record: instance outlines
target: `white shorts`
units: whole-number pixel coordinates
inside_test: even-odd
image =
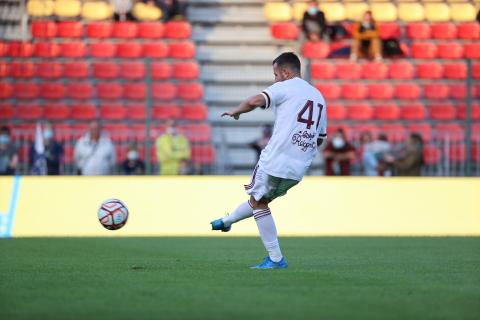
[[[257,164],[252,174],[251,182],[247,185],[244,185],[247,194],[253,196],[256,201],[258,201],[263,198],[270,200],[270,201],[278,197],[285,195],[289,189],[299,183],[299,181],[290,179],[286,179],[272,176],[269,175]]]

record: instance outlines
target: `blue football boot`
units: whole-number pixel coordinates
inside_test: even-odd
[[[288,264],[284,257],[278,262],[273,262],[268,256],[266,257],[265,257],[263,261],[259,264],[251,267],[251,269],[284,269],[288,268]]]
[[[211,222],[212,230],[220,230],[223,232],[228,232],[231,230],[231,226],[226,227],[222,219],[218,219]]]

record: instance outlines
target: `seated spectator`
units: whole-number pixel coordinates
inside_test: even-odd
[[[128,150],[127,157],[128,158],[124,160],[122,164],[123,173],[126,175],[143,175],[145,172],[145,163],[139,157],[139,153],[138,149],[136,145],[131,145]]]
[[[157,7],[161,9],[162,13],[162,21],[179,20],[184,20],[186,16],[187,1],[183,0],[140,0],[144,3],[150,6]]]
[[[361,159],[365,175],[370,176],[386,175],[390,175],[388,170],[387,165],[384,159],[386,154],[391,151],[391,146],[387,139],[386,135],[380,134],[377,140],[373,140],[372,136],[370,132],[364,132],[360,137],[360,141],[361,145],[359,159]]]
[[[98,121],[93,121],[89,127],[89,131],[77,141],[74,150],[74,160],[79,174],[84,175],[107,175],[112,174],[116,163],[115,156],[115,149],[113,144],[108,136],[109,135],[102,131],[102,127]]]
[[[350,59],[355,61],[359,58],[364,58],[362,57],[370,58],[374,57],[377,61],[382,59],[381,50],[381,44],[378,27],[372,16],[371,10],[364,13],[362,21],[355,24],[353,31],[353,40],[351,50],[351,54]]]
[[[395,171],[395,175],[400,176],[421,176],[421,169],[424,163],[423,158],[423,141],[422,137],[418,134],[412,133],[405,147],[398,152],[398,154],[394,155],[389,154],[385,155],[385,160],[389,163],[393,165]]]
[[[325,160],[325,175],[330,176],[337,175],[346,176],[350,175],[351,164],[355,159],[355,149],[352,144],[348,142],[346,135],[343,129],[339,128],[333,135],[332,139],[328,142],[323,152]]]
[[[55,140],[53,126],[49,123],[45,123],[43,130],[43,134],[44,154],[46,162],[46,175],[60,175],[60,168],[64,152],[63,145]],[[34,162],[38,155],[35,146],[35,141],[30,148],[29,155],[30,167],[33,168],[34,166]]]
[[[310,41],[319,41],[327,35],[327,27],[326,22],[325,15],[323,11],[319,10],[317,1],[312,0],[308,2],[308,8],[305,12],[303,16],[302,23],[302,28],[305,34],[306,38]]]
[[[19,159],[17,149],[14,144],[11,138],[11,132],[9,127],[5,126],[0,128],[0,175],[14,175],[16,171]]]
[[[256,151],[257,155],[257,162],[259,158],[261,153],[261,152],[265,147],[268,143],[271,137],[272,133],[272,126],[270,125],[265,125],[263,128],[263,136],[260,138],[254,141],[250,144],[250,147]]]
[[[188,139],[183,135],[177,132],[175,124],[173,120],[168,120],[166,133],[159,137],[156,142],[157,158],[159,161],[160,171],[160,175],[183,175],[188,173],[188,164],[191,157],[191,151]]]
[[[110,0],[110,2],[113,8],[114,14],[114,20],[117,21],[132,21],[136,19],[132,15],[131,11],[133,7],[133,1],[131,0]]]

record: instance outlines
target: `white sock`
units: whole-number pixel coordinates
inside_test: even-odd
[[[253,214],[253,208],[250,203],[250,201],[246,201],[238,206],[239,207],[230,214],[222,219],[226,227],[230,226],[232,224],[244,219],[251,217]]]
[[[280,248],[277,236],[277,232],[275,224],[273,218],[271,214],[270,209],[262,209],[254,210],[253,213],[259,230],[260,236],[267,251],[271,260],[275,262],[278,262],[283,258]]]

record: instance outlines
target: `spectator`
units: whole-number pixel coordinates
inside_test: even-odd
[[[352,144],[349,143],[343,129],[339,128],[334,134],[332,138],[328,143],[325,148],[323,152],[325,160],[325,175],[330,176],[337,175],[346,176],[350,176],[351,162],[355,160],[355,149]]]
[[[164,21],[175,20],[184,20],[186,16],[187,1],[183,0],[140,0],[148,5],[160,8],[162,12],[162,18]]]
[[[169,120],[167,123],[167,128],[166,133],[162,135],[157,139],[156,143],[157,157],[159,161],[161,175],[171,175],[188,174],[188,165],[191,155],[191,151],[189,142],[186,137],[178,133],[173,120]]]
[[[395,170],[395,174],[398,176],[420,176],[423,163],[423,141],[422,137],[418,134],[412,132],[406,146],[400,151],[398,155],[394,156],[389,154],[385,155],[385,159],[388,163],[392,164]]]
[[[265,147],[268,143],[271,137],[272,133],[272,126],[270,125],[265,125],[263,128],[263,136],[250,144],[251,148],[255,150],[257,154],[257,162],[259,158],[261,153],[261,152]]]
[[[308,2],[308,8],[305,12],[303,16],[302,24],[302,28],[304,32],[307,39],[311,41],[319,41],[327,35],[327,27],[326,22],[325,15],[323,11],[319,10],[317,1],[312,0]]]
[[[381,44],[378,27],[372,16],[371,11],[366,11],[361,22],[356,23],[353,30],[353,40],[351,49],[351,53],[350,60],[356,61],[360,57],[373,57],[377,60],[382,60],[381,51]]]
[[[387,165],[384,159],[386,154],[391,151],[391,146],[387,138],[384,134],[380,134],[377,140],[374,141],[370,132],[364,132],[360,137],[360,141],[361,145],[359,158],[361,159],[365,175],[369,176],[388,175]]]
[[[126,175],[143,175],[145,172],[145,163],[139,157],[139,153],[137,148],[136,145],[131,145],[129,148],[127,155],[127,159],[124,160],[122,164],[123,173]]]
[[[5,126],[0,128],[0,175],[14,175],[16,171],[18,163],[18,156],[17,149],[11,139],[11,132],[9,127]]]
[[[56,141],[54,137],[54,131],[52,125],[49,123],[45,123],[43,131],[44,154],[46,161],[46,170],[47,175],[60,175],[60,166],[63,158],[64,150],[62,144]],[[36,156],[35,143],[32,143],[29,152],[30,167],[33,167]]]
[[[95,121],[90,124],[88,132],[77,141],[74,150],[74,160],[80,175],[107,175],[112,174],[115,164],[115,148],[107,134],[102,131],[102,127],[98,121]]]
[[[132,15],[131,11],[133,7],[133,1],[131,0],[110,0],[110,2],[113,8],[114,14],[114,20],[117,21],[132,21],[136,19]]]

